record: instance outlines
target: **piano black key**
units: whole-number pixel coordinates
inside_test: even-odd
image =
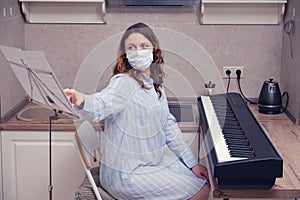
[[[240,130],[241,132],[241,130],[240,126],[234,125],[223,124],[222,126],[222,124],[220,125],[223,131],[224,130],[226,129],[227,130]]]
[[[224,138],[233,139],[246,140],[246,136],[242,135],[243,134],[238,134],[228,133],[224,132],[223,135]]]
[[[248,156],[246,157],[251,156],[252,157],[253,156],[253,152],[249,151],[247,151],[236,149],[230,149],[229,152],[230,150],[230,154],[232,154],[236,156],[243,157],[244,156]]]
[[[229,150],[233,150],[245,152],[251,152],[248,146],[239,145],[235,145],[229,144],[228,145]]]
[[[225,139],[227,144],[230,145],[242,145],[248,147],[246,148],[250,148],[249,143],[245,140],[238,140],[234,138],[235,139],[229,138],[230,139],[226,138]]]
[[[237,121],[234,119],[235,120],[227,119],[224,121],[224,125],[233,126],[240,127],[239,123],[237,122],[239,121]]]
[[[222,133],[224,134],[237,135],[243,135],[243,131],[240,129],[227,127],[223,127],[222,129]]]
[[[247,154],[240,152],[234,153],[236,152],[230,152],[230,155],[233,157],[243,157],[250,158],[255,157],[251,154]]]
[[[247,151],[236,149],[230,149],[229,152],[230,150],[230,154],[234,154],[234,155],[239,157],[248,156],[246,157],[250,156],[253,156],[253,153],[251,151]]]
[[[227,142],[226,140],[228,148],[232,148],[241,149],[250,150],[249,145],[248,144],[238,143],[231,142],[227,140]]]
[[[244,153],[252,153],[252,152],[249,148],[248,146],[239,146],[235,145],[237,146],[229,145],[228,144],[229,151],[232,151]]]

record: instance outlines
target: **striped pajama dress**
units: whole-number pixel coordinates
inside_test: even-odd
[[[195,176],[190,169],[198,163],[185,141],[173,115],[169,111],[168,105],[165,93],[162,87],[162,96],[158,99],[158,95],[153,86],[153,80],[143,74],[144,83],[151,89],[144,89],[131,77],[125,74],[120,74],[112,77],[107,87],[100,92],[90,95],[85,95],[85,103],[83,108],[80,112],[89,120],[98,121],[105,119],[105,146],[101,156],[100,179],[101,185],[113,196],[118,199],[157,199],[161,200],[182,199],[187,199],[191,197],[203,187],[206,181]],[[165,154],[168,147],[177,155],[176,159]]]

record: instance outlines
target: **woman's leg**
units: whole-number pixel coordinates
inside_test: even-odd
[[[207,184],[203,186],[194,196],[189,199],[190,200],[208,200],[210,193],[210,186],[209,188],[208,184]]]

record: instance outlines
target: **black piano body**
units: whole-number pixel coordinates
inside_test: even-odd
[[[270,189],[274,184],[277,177],[283,177],[283,161],[271,142],[266,135],[251,112],[241,96],[237,93],[227,93],[225,94],[220,94],[209,96],[212,98],[224,99],[224,105],[233,112],[240,126],[251,146],[252,151],[254,152],[254,156],[240,160],[234,160],[222,162],[218,162],[216,153],[210,133],[210,130],[201,98],[203,97],[198,97],[198,106],[200,115],[202,130],[204,135],[205,145],[208,153],[208,157],[213,175],[216,179],[219,188],[224,189]]]

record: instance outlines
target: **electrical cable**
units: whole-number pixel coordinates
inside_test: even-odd
[[[288,106],[289,98],[289,94],[287,92],[283,92],[282,97],[281,95],[282,99],[285,95],[286,97],[286,103],[285,107],[282,108],[284,109],[279,112],[281,113],[285,112]]]
[[[240,70],[236,70],[237,80],[238,86],[240,93],[244,99],[248,101],[249,103],[254,104],[259,104],[256,102],[254,102],[250,100],[246,97],[245,96],[242,91],[241,88],[240,82],[241,72]]]
[[[231,70],[227,69],[229,70],[226,70],[226,74],[228,75],[228,79],[226,92],[228,93],[229,91],[230,84],[231,78],[230,73],[231,75]]]
[[[295,29],[295,8],[293,8],[293,15],[292,19],[285,22],[283,26],[284,31],[288,34],[289,38],[290,52],[291,57],[293,58],[293,54],[292,41],[292,36],[294,35]]]

